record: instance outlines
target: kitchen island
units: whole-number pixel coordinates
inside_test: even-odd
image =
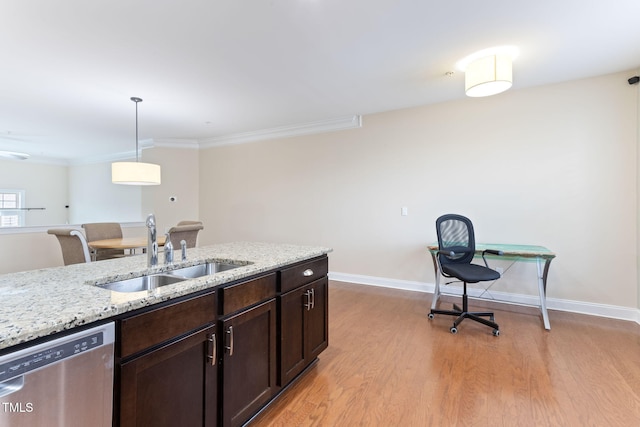
[[[279,244],[238,242],[188,249],[187,259],[166,267],[161,256],[158,266],[148,269],[146,255],[10,274],[0,276],[0,354],[55,336],[110,321],[116,321],[116,370],[114,394],[114,425],[137,425],[154,422],[154,418],[170,419],[181,425],[242,425],[282,392],[294,379],[311,366],[328,343],[327,310],[328,303],[327,258],[330,248]],[[239,265],[232,269],[140,292],[114,292],[99,285],[214,261]],[[198,398],[185,400],[189,410],[176,411],[175,399],[179,399],[182,393],[170,393],[171,402],[162,401],[162,384],[168,384]],[[157,382],[158,376],[180,373]],[[185,375],[185,368],[191,369],[191,377]]]

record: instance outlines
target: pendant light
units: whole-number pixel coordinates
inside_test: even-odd
[[[112,181],[114,184],[133,185],[159,185],[161,182],[161,170],[159,165],[147,163],[139,162],[138,122],[138,103],[142,102],[142,98],[132,97],[131,101],[135,102],[136,108],[136,162],[116,162],[112,163]]]
[[[492,55],[477,59],[469,64],[465,73],[465,91],[467,96],[472,97],[482,97],[494,95],[508,90],[512,85],[512,61],[510,55]]]
[[[465,92],[468,97],[482,97],[494,95],[505,91],[511,88],[513,79],[512,72],[512,62],[518,55],[519,51],[516,46],[509,45],[507,46],[497,46],[481,50],[467,56],[456,63],[457,68],[465,73]]]

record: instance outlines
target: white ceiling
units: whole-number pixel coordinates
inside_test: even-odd
[[[513,90],[640,68],[640,0],[549,0],[221,0],[0,0],[0,149],[22,151],[37,156],[82,159],[134,150],[135,144],[135,104],[129,99],[134,95],[145,100],[139,104],[140,140],[191,142],[233,134],[448,101],[464,97],[464,76],[460,71],[447,78],[459,59],[482,48],[514,44],[521,51],[514,65]]]

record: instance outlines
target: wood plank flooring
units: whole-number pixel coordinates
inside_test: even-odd
[[[640,427],[640,325],[630,322],[562,312],[550,311],[551,331],[544,330],[538,311],[528,308],[500,305],[492,307],[501,330],[499,338],[492,336],[490,328],[468,320],[461,323],[457,336],[448,332],[453,317],[439,316],[432,320],[427,319],[432,294],[395,290],[331,281],[329,310],[330,340],[328,349],[320,355],[320,362],[277,401],[251,423],[251,427],[274,426],[630,426]],[[471,308],[480,307],[478,302],[470,301]]]

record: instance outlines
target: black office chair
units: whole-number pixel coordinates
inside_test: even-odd
[[[435,314],[457,316],[450,331],[455,334],[460,323],[467,318],[492,327],[494,336],[499,336],[499,326],[494,320],[494,312],[469,312],[468,307],[467,283],[475,283],[483,281],[492,281],[498,279],[501,275],[496,271],[489,268],[485,258],[485,254],[502,255],[502,251],[492,250],[484,250],[482,254],[485,266],[470,263],[475,255],[475,241],[473,225],[469,219],[463,216],[454,214],[448,214],[440,217],[436,220],[436,225],[439,249],[436,256],[439,270],[444,277],[453,278],[463,282],[462,309],[454,303],[453,310],[444,310],[432,309],[428,317],[433,320]],[[489,316],[489,320],[483,318]]]

